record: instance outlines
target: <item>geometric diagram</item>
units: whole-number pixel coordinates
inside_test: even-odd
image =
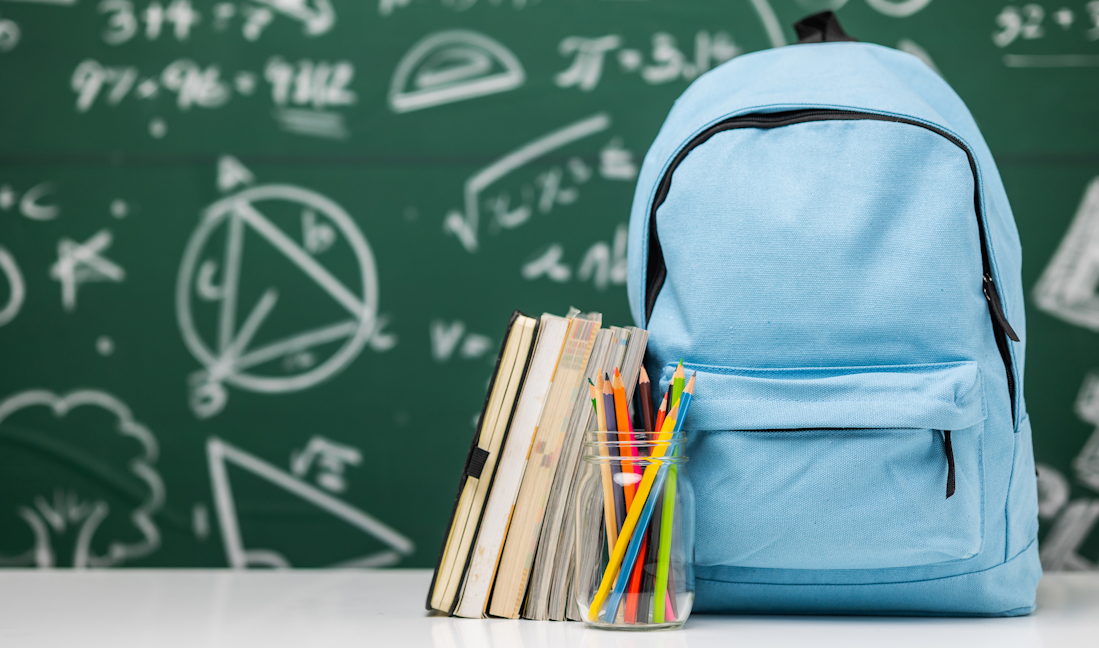
[[[347,485],[344,476],[345,465],[358,466],[362,461],[362,452],[357,448],[339,443],[318,435],[311,438],[304,450],[294,450],[291,454],[291,472],[298,477],[304,477],[315,464],[318,468],[316,479],[318,485],[330,491],[340,493],[346,491]]]
[[[415,545],[410,540],[366,513],[271,464],[216,437],[211,437],[207,443],[207,455],[214,500],[228,563],[231,568],[242,569],[256,567],[289,568],[292,564],[281,554],[271,549],[246,549],[241,533],[236,505],[228,475],[227,464],[232,464],[313,505],[388,545],[391,549],[343,562],[332,566],[366,568],[387,566],[397,563],[401,558],[412,554]]]
[[[1091,372],[1086,375],[1075,404],[1075,411],[1079,418],[1097,427],[1072,464],[1080,481],[1099,493],[1099,372]]]
[[[58,564],[57,553],[72,545],[71,567],[80,568],[110,567],[151,554],[160,547],[160,535],[154,518],[165,502],[165,488],[155,468],[159,445],[150,430],[135,420],[128,407],[113,396],[99,390],[82,389],[62,397],[45,390],[29,390],[0,401],[0,440],[75,470],[80,485],[75,488],[57,486],[51,502],[40,494],[28,494],[29,504],[17,506],[16,512],[30,528],[35,544],[20,556],[0,556],[0,565],[50,567]],[[98,536],[133,537],[134,541],[111,541],[100,556],[92,546]],[[34,481],[12,479],[4,492],[8,498],[20,484]],[[100,486],[96,494],[87,495],[89,476]],[[41,406],[51,409],[53,416],[36,411]],[[117,509],[112,509],[106,498],[108,493]],[[140,449],[134,457],[133,441]],[[83,499],[77,489],[86,491]],[[124,450],[117,442],[124,440]]]
[[[267,5],[272,9],[287,16],[303,23],[305,35],[316,36],[326,33],[333,27],[336,21],[336,16],[333,8],[329,0],[313,0],[314,7],[308,6],[308,0],[253,0],[256,2]]]
[[[124,269],[110,260],[99,255],[112,244],[112,236],[109,230],[103,229],[82,244],[67,238],[60,239],[58,246],[58,259],[50,269],[50,277],[62,283],[62,303],[65,311],[72,311],[76,308],[77,287],[82,283],[106,281],[121,282],[125,277]]]
[[[1099,332],[1099,225],[1099,176],[1090,182],[1072,223],[1052,259],[1034,288],[1034,298],[1039,308],[1070,322]]]
[[[478,236],[481,194],[494,183],[519,168],[559,148],[609,128],[611,124],[611,117],[605,113],[598,113],[540,137],[505,155],[469,178],[464,184],[464,213],[453,209],[445,216],[444,231],[454,234],[469,253],[478,250]]]
[[[0,326],[5,325],[18,315],[25,296],[25,287],[22,275],[13,257],[4,247],[0,245],[0,272],[6,279],[9,289],[9,296],[6,304],[0,310]]]
[[[1099,520],[1099,500],[1091,499],[1073,500],[1063,508],[1053,526],[1040,545],[1040,558],[1043,569],[1049,571],[1072,570],[1094,570],[1096,566],[1076,552],[1086,540]]]
[[[521,86],[526,78],[523,68],[512,52],[495,40],[479,33],[467,30],[452,30],[430,34],[421,40],[402,58],[393,75],[388,97],[390,107],[397,114],[510,90]]]
[[[351,217],[336,203],[313,191],[289,185],[261,185],[223,198],[206,209],[199,225],[188,242],[177,279],[176,302],[178,322],[187,348],[205,368],[192,376],[190,406],[199,418],[211,417],[222,410],[228,397],[224,384],[260,393],[280,393],[306,389],[334,375],[354,360],[376,329],[378,293],[375,263],[370,247]],[[244,237],[247,230],[274,249],[278,260],[289,261],[293,269],[291,280],[327,295],[323,305],[335,304],[333,312],[322,316],[327,323],[305,327],[293,323],[319,309],[294,303],[281,308],[275,321],[268,322],[279,301],[280,292],[268,284],[254,302],[241,291]],[[195,315],[205,301],[220,304],[215,322]],[[252,343],[264,323],[282,334],[253,347]],[[199,333],[200,322],[215,330],[216,344],[208,344]],[[237,308],[251,308],[238,329]],[[346,255],[322,264],[317,258],[324,252],[326,260],[339,251]],[[266,273],[255,267],[252,274],[263,275],[262,282],[267,282]],[[225,245],[220,255],[214,248],[222,238]],[[253,254],[271,252],[264,245]],[[294,231],[301,231],[302,243],[297,242]],[[341,239],[346,245],[336,248]]]

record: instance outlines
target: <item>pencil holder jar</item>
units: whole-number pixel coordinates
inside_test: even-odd
[[[575,557],[574,592],[581,617],[588,626],[611,629],[647,630],[682,626],[690,613],[694,598],[694,493],[684,467],[686,442],[683,433],[625,433],[593,431],[586,433],[581,476],[575,504]]]

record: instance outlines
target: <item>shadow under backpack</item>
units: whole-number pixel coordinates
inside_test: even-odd
[[[963,102],[932,69],[910,54],[849,39],[829,12],[799,22],[800,44],[740,56],[698,78],[676,102],[645,159],[634,198],[629,228],[628,289],[633,319],[650,332],[648,368],[665,389],[678,359],[699,376],[688,423],[688,468],[696,493],[695,611],[736,612],[1007,616],[1031,612],[1039,577],[1036,476],[1022,383],[1025,341],[1020,242],[1008,200],[990,151]]]

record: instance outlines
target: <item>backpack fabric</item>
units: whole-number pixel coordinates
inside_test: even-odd
[[[1008,616],[1031,612],[1039,577],[1036,476],[1023,390],[1025,331],[1020,239],[996,165],[970,113],[945,81],[914,55],[858,41],[793,45],[738,57],[698,78],[676,102],[643,163],[629,224],[628,289],[633,319],[650,332],[648,368],[665,390],[678,359],[699,376],[688,420],[688,468],[695,495],[695,611]]]

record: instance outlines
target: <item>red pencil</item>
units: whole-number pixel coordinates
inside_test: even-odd
[[[665,418],[668,405],[668,400],[669,392],[666,391],[659,407],[655,425],[655,430],[657,431],[661,430]]]

